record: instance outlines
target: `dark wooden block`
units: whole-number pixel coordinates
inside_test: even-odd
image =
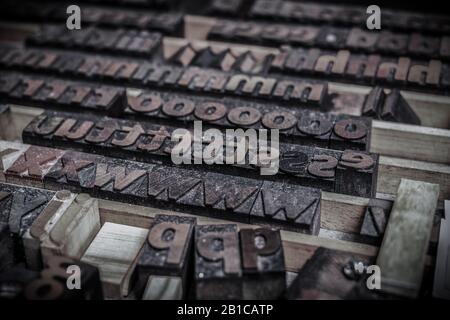
[[[284,292],[286,288],[285,269],[284,254],[279,230],[273,230],[265,228],[257,229],[241,229],[240,232],[241,257],[243,274],[243,298],[251,300],[260,299],[278,299]]]
[[[87,193],[94,197],[154,206],[168,210],[172,210],[233,220],[248,223],[251,211],[254,216],[262,218],[268,223],[309,233],[313,231],[312,227],[319,218],[318,203],[320,199],[320,190],[286,182],[267,182],[256,179],[212,172],[138,162],[73,151],[63,151],[56,149],[35,146],[31,146],[13,162],[6,171],[6,179],[23,185],[32,181],[53,190],[67,190]],[[254,206],[256,197],[261,197],[264,192],[264,201],[269,203],[266,212],[262,206]],[[26,147],[15,143],[15,148]],[[97,152],[93,145],[90,152]],[[305,198],[297,199],[298,195]],[[286,215],[282,212],[286,209]]]
[[[11,268],[15,262],[15,248],[13,238],[10,233],[7,223],[0,222],[0,274]],[[0,192],[0,197],[2,196]]]
[[[348,25],[359,26],[364,25],[366,17],[366,11],[367,7],[361,6],[329,5],[320,3],[305,3],[294,1],[284,1],[279,3],[268,0],[257,0],[253,4],[249,12],[250,17],[271,20],[295,22],[305,22],[324,23],[328,25]],[[440,33],[444,33],[450,29],[450,20],[444,15],[440,15],[409,13],[404,12],[400,15],[394,10],[386,9],[382,11],[383,22],[383,28],[407,31],[412,31]]]
[[[39,277],[39,272],[30,270],[25,268],[24,264],[18,264],[6,271],[0,272],[0,299],[23,299],[24,295],[24,291],[27,284],[35,280]]]
[[[167,1],[161,0],[145,2],[145,8],[136,8],[135,4],[132,9],[129,5],[118,8],[107,6],[103,6],[91,4],[83,4],[83,28],[90,26],[99,26],[111,28],[135,29],[160,31],[169,34],[175,34],[179,32],[182,26],[183,21],[183,17],[182,13],[176,12],[160,12],[147,9],[168,8],[161,4]],[[45,3],[38,6],[31,1],[23,1],[19,7],[13,1],[7,0],[2,3],[0,9],[1,16],[8,19],[15,18],[15,19],[51,23],[61,23],[67,20],[66,6],[62,6],[57,3]]]
[[[145,31],[108,30],[95,27],[89,27],[74,31],[67,30],[67,27],[52,26],[43,26],[40,31],[32,35],[27,38],[27,44],[33,46],[88,50],[117,54],[121,54],[145,57],[149,58],[160,45],[163,37],[160,33],[152,33]]]
[[[78,111],[82,110],[86,112],[115,116],[121,114],[125,106],[126,97],[125,90],[121,88],[109,86],[86,84],[70,81],[55,80],[51,78],[39,76],[21,75],[14,73],[5,73],[0,76],[0,94],[9,102],[60,110],[68,110]]]
[[[371,120],[363,117],[359,118],[354,118],[342,117],[340,114],[336,119],[334,123],[333,130],[330,140],[329,148],[337,150],[344,150],[345,148],[355,150],[359,150],[368,151],[370,136]],[[363,149],[365,145],[366,149]]]
[[[378,154],[370,154],[358,151],[346,150],[341,157],[336,172],[336,176],[335,193],[351,194],[357,194],[363,197],[375,197],[376,191],[378,168],[376,164],[378,163]]]
[[[370,199],[369,203],[365,210],[364,217],[360,232],[361,235],[370,239],[376,243],[380,244],[383,235],[388,221],[390,212],[392,208],[393,202],[379,199]]]
[[[55,193],[56,192],[44,190],[0,183],[0,223],[8,225],[9,232],[18,237],[22,236],[31,226],[36,217],[42,212]]]
[[[150,64],[137,60],[113,58],[62,52],[40,49],[10,49],[8,54],[14,56],[13,62],[0,60],[0,65],[13,69],[23,68],[49,73],[59,72],[67,76],[73,76],[89,80],[103,80],[113,81],[122,85],[127,82],[137,84],[142,87],[165,88],[171,89],[175,87],[180,90],[210,94],[223,95],[251,97],[261,99],[269,99],[291,104],[303,103],[311,107],[321,107],[328,94],[328,86],[326,82],[314,80],[296,78],[256,76],[239,73],[231,73],[223,72],[212,69],[202,69],[195,67],[180,68],[175,66],[163,65],[154,63]],[[82,61],[78,62],[81,56]],[[289,89],[294,86],[294,90]]]
[[[363,111],[363,115],[376,119],[381,119],[388,121],[420,125],[420,120],[412,109],[403,97],[398,89],[393,89],[390,93],[386,94],[383,88],[379,87],[375,87],[369,94],[366,99]]]
[[[264,181],[259,193],[251,209],[250,216],[250,222],[272,226],[277,224],[299,232],[314,234],[318,234],[320,227],[320,206],[321,194],[320,190],[311,188],[305,188],[299,189],[291,185],[268,181]]]
[[[23,140],[28,143],[65,148],[69,147],[84,151],[157,164],[162,163],[172,166],[171,151],[176,144],[168,139],[177,128],[150,124],[144,122],[130,121],[62,113],[54,113],[46,112],[35,119],[24,129]],[[343,152],[297,145],[280,143],[279,147],[280,157],[278,173],[272,176],[264,176],[265,179],[302,185],[328,191],[334,191],[336,182],[335,172]],[[260,167],[250,162],[250,152],[244,164],[223,166],[219,164],[210,165],[208,169],[215,172],[257,179],[261,179]],[[363,188],[342,188],[342,192],[354,195],[365,196],[372,186],[368,185]],[[183,167],[197,170],[201,168],[187,164]],[[203,152],[208,146],[208,142],[201,145]],[[376,157],[372,167],[377,167]],[[360,183],[372,183],[371,180],[364,181]],[[348,177],[338,176],[342,180]],[[191,163],[195,163],[191,155]]]
[[[193,253],[191,252],[194,236],[194,228],[196,223],[196,219],[187,217],[163,215],[156,215],[150,227],[148,237],[140,253],[136,267],[138,281],[138,285],[141,289],[146,284],[150,275],[175,276],[181,278],[183,283],[183,296],[185,296],[188,289],[189,283],[188,272],[191,267]]]
[[[242,271],[240,258],[239,237],[236,225],[207,225],[205,226],[197,226],[195,236],[195,273],[196,299],[202,300],[206,299],[219,300],[242,299]]]
[[[48,171],[64,153],[64,151],[55,149],[31,146],[25,150],[17,159],[4,173],[8,183],[14,183],[19,181],[21,182],[17,184],[43,187],[43,178]]]

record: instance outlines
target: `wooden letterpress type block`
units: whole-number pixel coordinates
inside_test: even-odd
[[[436,208],[439,194],[439,185],[405,179],[401,179],[396,198],[392,209],[379,252],[376,263],[381,268],[381,290],[387,293],[414,298],[418,296],[423,277]]]
[[[93,94],[89,96],[85,102],[82,106],[93,109],[97,111],[106,113],[111,116],[116,116],[122,113],[123,109],[125,106],[126,93],[124,89],[109,87],[102,86],[93,90]]]
[[[254,202],[262,185],[261,181],[255,179],[251,179],[221,174],[208,172],[203,180],[202,186],[204,194],[204,202],[205,210],[215,212],[214,217],[221,218],[226,218],[241,222],[248,222],[251,209]]]
[[[150,281],[149,276],[166,276],[180,279],[182,283],[181,289],[181,297],[185,296],[189,285],[188,272],[192,262],[192,246],[194,238],[194,230],[196,219],[187,217],[163,215],[156,215],[150,228],[148,236],[140,253],[136,267],[138,282],[137,286],[143,289],[146,284]]]
[[[377,119],[379,118],[381,110],[383,107],[385,101],[386,95],[383,88],[381,87],[374,87],[367,96],[363,106],[362,115],[365,116]]]
[[[318,189],[309,188],[291,184],[275,182],[264,181],[250,212],[250,222],[272,226],[283,226],[283,228],[309,234],[318,234],[320,227],[320,209],[321,191]]]
[[[32,186],[42,187],[44,177],[55,163],[63,156],[65,152],[61,150],[46,148],[42,147],[30,146],[24,153],[17,158],[5,172],[7,182],[21,184],[26,184]]]
[[[0,190],[1,194],[0,201],[0,222],[8,224],[10,233],[11,233],[17,237],[22,237],[31,226],[35,220],[42,212],[55,193],[50,191],[0,183]]]
[[[24,144],[8,142],[4,141],[0,141],[0,182],[5,182],[6,178],[4,173],[23,153],[23,152],[27,150],[29,146]]]
[[[300,146],[296,145],[280,144],[280,150],[279,171],[283,173],[288,177],[287,181],[305,186],[313,187],[328,191],[334,191],[334,169],[337,165],[337,162],[340,157],[340,152],[336,153],[325,149],[321,149],[321,156],[315,156],[316,148]],[[284,179],[283,175],[278,174],[280,180]],[[328,170],[333,169],[333,176]],[[323,162],[320,164],[317,162]]]
[[[301,144],[315,146],[324,148],[328,147],[330,138],[332,134],[333,128],[333,124],[335,121],[336,117],[330,114],[321,113],[305,111],[301,114],[300,118],[297,123],[297,128],[298,132],[296,135],[300,136],[300,140]]]
[[[357,150],[368,151],[370,138],[371,126],[371,119],[362,117],[350,117],[343,115],[338,115],[334,123],[329,145],[329,149],[342,150],[348,149]]]
[[[58,192],[43,212],[34,222],[29,231],[25,234],[23,239],[27,261],[27,264],[30,268],[37,269],[54,255],[64,256],[79,260],[100,228],[100,216],[98,208],[98,200],[90,198],[87,194],[76,195],[64,190]]]
[[[55,71],[62,75],[73,75],[78,68],[83,63],[84,59],[84,57],[80,55],[65,55],[61,54],[60,59],[55,63],[54,67]]]
[[[398,89],[394,89],[386,96],[384,104],[381,110],[380,116],[382,120],[389,121],[418,125],[421,123],[420,119],[409,105],[407,101],[403,97]]]
[[[48,260],[45,268],[40,272],[40,277],[30,282],[26,287],[24,291],[24,295],[25,299],[34,300],[103,300],[103,295],[100,280],[99,271],[96,267],[67,257],[59,256],[53,256]],[[76,273],[80,276],[79,285],[81,289],[69,289],[67,283],[75,284],[67,278]]]
[[[378,172],[378,155],[359,151],[345,150],[340,159],[336,171],[336,175],[335,192],[345,194],[354,195],[362,197],[374,197],[376,193],[377,178]]]
[[[92,155],[81,153],[74,153],[74,158],[78,160],[74,162],[75,166],[83,166],[79,169],[75,169],[77,173],[73,182],[76,183],[77,178],[82,191],[87,191],[91,196],[109,199],[141,202],[147,197],[146,194],[148,182],[147,172],[154,166],[135,162],[100,156],[91,157]],[[59,163],[63,172],[69,162],[69,168],[73,165],[68,161],[64,160],[65,164]],[[60,172],[54,171],[56,175],[64,179]]]
[[[392,202],[390,201],[378,199],[370,199],[368,205],[365,210],[362,225],[360,231],[360,235],[376,244],[380,244],[383,235],[387,224],[392,207]]]
[[[285,267],[284,256],[280,233],[281,231],[262,228],[256,229],[241,229],[240,232],[241,257],[243,274],[243,298],[251,300],[258,299],[278,299],[284,292],[286,288]]]
[[[354,299],[369,298],[368,289],[363,287],[367,284],[362,273],[358,274],[359,270],[359,265],[364,272],[364,267],[372,262],[370,258],[363,256],[340,251],[333,250],[320,247],[316,250],[314,254],[299,271],[297,277],[289,287],[287,293],[286,298],[290,300],[316,300]]]
[[[91,154],[80,153],[71,151],[68,151],[55,163],[44,177],[44,184],[47,189],[58,190],[62,185],[64,189],[74,192],[85,192],[90,193],[92,188],[93,182],[95,179],[95,166],[97,161],[99,161],[99,157]]]
[[[19,85],[20,81],[21,80],[17,77],[9,74],[2,74],[0,77],[0,96],[2,97],[6,97]]]
[[[309,164],[308,163],[307,170],[311,176],[315,177],[318,184],[312,184],[311,187],[319,188],[324,191],[328,191],[333,192],[335,187],[336,179],[336,169],[338,165],[338,162],[342,155],[342,151],[336,151],[328,149],[314,148],[314,153]]]
[[[239,237],[236,225],[228,224],[230,225],[214,225],[196,226],[195,235],[195,287],[196,299],[203,300],[207,299],[218,300],[242,299],[242,272],[240,256]]]
[[[382,119],[388,121],[420,125],[420,120],[414,111],[403,97],[398,89],[394,89],[387,93],[380,87],[374,87],[367,97],[363,107],[363,115],[377,119]]]

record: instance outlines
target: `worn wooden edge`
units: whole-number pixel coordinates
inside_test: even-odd
[[[445,164],[450,164],[450,130],[389,122],[373,120],[372,125],[370,151],[382,155],[413,160],[424,161]]]
[[[377,185],[377,192],[380,192],[390,194],[396,194],[401,178],[409,178],[425,182],[438,184],[440,187],[439,200],[442,201],[446,199],[450,199],[450,166],[443,164],[426,162],[397,158],[383,156],[379,156],[379,163]]]

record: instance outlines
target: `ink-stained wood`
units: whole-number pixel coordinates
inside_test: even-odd
[[[446,76],[449,65],[438,60],[430,59],[413,59],[403,56],[393,60],[390,56],[366,55],[347,50],[333,51],[329,50],[297,48],[293,49],[284,46],[278,53],[273,53],[268,49],[261,48],[260,50],[250,48],[246,52],[235,48],[236,46],[225,47],[217,44],[197,41],[190,41],[180,40],[176,43],[172,39],[170,51],[166,50],[164,54],[166,61],[185,66],[191,65],[207,68],[215,68],[225,71],[232,69],[253,74],[265,73],[274,74],[289,74],[301,76],[308,76],[322,78],[326,76],[341,82],[347,82],[359,84],[380,84],[390,87],[406,87],[419,90],[432,90],[438,86],[443,94],[447,92],[448,83]],[[422,80],[422,73],[427,75]],[[362,66],[366,68],[362,71]]]
[[[120,299],[128,295],[131,285],[131,276],[135,267],[137,256],[143,245],[149,230],[145,229],[115,224],[106,222],[102,227],[82,257],[81,261],[97,267],[100,272],[100,277],[104,294],[106,298]]]
[[[91,85],[65,80],[56,80],[51,78],[38,76],[22,75],[15,73],[3,73],[0,77],[0,96],[11,103],[26,103],[31,106],[64,110],[72,110],[116,116],[120,114],[124,108],[125,98],[125,89],[102,85]],[[52,55],[50,59],[54,59]]]
[[[202,38],[235,42],[246,44],[258,44],[268,46],[275,46],[290,45],[294,47],[313,47],[323,49],[345,49],[372,54],[388,54],[396,56],[404,55],[421,58],[434,58],[449,59],[448,52],[439,49],[447,47],[448,38],[444,36],[430,35],[423,33],[392,32],[384,29],[377,33],[357,27],[351,28],[347,26],[331,27],[327,25],[315,25],[308,23],[289,24],[281,23],[268,23],[256,21],[248,21],[214,18],[208,18],[197,16],[189,16],[184,19],[188,37],[192,35]],[[197,32],[193,34],[190,26],[196,23],[202,26],[202,33]]]
[[[257,229],[240,229],[239,233],[240,237],[241,255],[243,278],[242,291],[243,289],[243,298],[247,300],[268,300],[280,298],[286,288],[285,261],[281,238],[279,231],[265,228]]]
[[[286,1],[256,0],[249,10],[249,16],[253,18],[272,20],[299,22],[327,23],[329,25],[353,25],[358,26],[363,25],[366,21],[366,13],[367,7],[354,5],[331,4],[327,4],[311,2]],[[447,16],[440,14],[430,14],[403,12],[400,15],[396,10],[390,9],[383,9],[381,15],[381,19],[386,21],[383,28],[391,30],[420,31],[425,31],[437,33],[446,33],[450,28],[450,21]]]
[[[171,150],[175,150],[175,143],[168,138],[179,128],[167,126],[150,125],[142,122],[118,120],[91,116],[80,116],[72,114],[46,112],[32,121],[23,131],[23,141],[37,145],[70,148],[149,163],[163,163],[169,165],[173,164]],[[314,187],[322,190],[365,197],[375,196],[378,156],[364,152],[351,150],[339,151],[289,144],[279,144],[280,161],[279,168],[274,175],[261,177],[261,167],[251,162],[256,155],[246,149],[245,163],[227,166],[210,164],[209,170],[221,173],[256,179],[262,179],[293,183],[308,187]],[[367,140],[363,137],[365,127],[362,121],[346,120],[336,120],[335,129],[330,144],[338,144],[342,147],[356,145],[358,140]],[[200,147],[204,155],[208,147],[209,141],[204,140]],[[196,164],[198,159],[193,154],[190,164]],[[186,164],[186,168],[197,170],[198,166]],[[195,131],[185,132],[195,138]],[[356,131],[345,131],[351,127]],[[192,149],[197,148],[194,141]],[[350,140],[342,137],[357,139]],[[226,157],[225,152],[221,156]]]
[[[8,225],[10,233],[18,237],[22,237],[32,225],[36,218],[43,212],[47,205],[56,192],[46,190],[1,183],[0,184],[0,190],[1,194],[0,199],[0,222]]]
[[[138,29],[159,31],[170,34],[177,33],[181,27],[183,14],[175,12],[161,12],[150,10],[144,8],[138,9],[104,7],[106,6],[83,4],[83,22],[85,26],[92,25],[110,28],[115,28]],[[62,6],[58,3],[47,3],[38,5],[31,1],[22,2],[18,7],[14,1],[7,0],[2,2],[0,10],[2,18],[6,20],[14,20],[37,21],[39,22],[44,20],[48,23],[64,23],[67,19],[66,6]]]
[[[113,58],[84,54],[78,54],[40,49],[14,49],[1,47],[3,57],[0,61],[0,67],[15,70],[19,68],[30,69],[45,73],[59,72],[65,76],[75,76],[87,80],[110,80],[122,84],[126,81],[145,87],[151,85],[155,88],[171,88],[175,86],[181,90],[195,92],[212,93],[216,95],[226,93],[232,96],[252,96],[259,99],[271,98],[286,103],[296,103],[301,102],[312,107],[321,106],[327,94],[328,87],[326,82],[313,79],[293,78],[292,79],[260,76],[250,76],[243,73],[231,73],[195,67],[182,68],[165,64],[143,62],[139,60]],[[288,88],[292,86],[296,88],[292,91]],[[37,90],[36,85],[33,90]]]
[[[151,56],[161,43],[163,36],[159,33],[153,33],[146,31],[136,31],[110,30],[94,27],[83,28],[74,32],[64,27],[52,25],[44,25],[40,30],[26,39],[26,43],[31,46],[48,47],[52,47],[66,49],[77,49],[116,54],[138,56],[146,58]]]
[[[169,208],[179,211],[187,211],[192,213],[212,215],[238,221],[263,221],[267,224],[301,232],[317,234],[320,223],[320,190],[283,182],[264,181],[210,172],[205,172],[117,159],[70,151],[66,152],[55,149],[32,146],[6,171],[7,179],[27,184],[29,180],[28,168],[30,167],[40,182],[44,181],[47,189],[58,189],[62,188],[78,192],[87,192],[95,197],[108,198],[113,197],[117,200],[128,202],[136,202],[159,207]],[[57,155],[57,161],[49,165],[49,160],[53,161]],[[18,175],[19,171],[27,174]]]
[[[4,171],[8,169],[23,153],[25,151],[29,148],[29,145],[4,141],[0,141],[0,182],[5,182],[6,180],[4,173]]]
[[[195,297],[199,300],[218,300],[243,299],[242,284],[242,268],[240,254],[239,238],[237,226],[230,224],[225,225],[211,225],[197,226],[195,233]]]
[[[44,177],[59,159],[64,155],[64,151],[50,148],[42,148],[34,146],[29,146],[11,165],[8,169],[4,170],[5,175],[8,176],[6,180],[10,183],[26,184],[32,187],[43,187],[43,181]]]
[[[53,2],[17,4],[12,0],[0,1],[0,18],[14,23],[1,23],[0,34],[0,101],[11,104],[0,108],[0,138],[13,141],[23,140],[51,148],[0,142],[0,182],[24,185],[12,187],[28,190],[30,185],[70,194],[64,201],[51,192],[39,215],[28,221],[10,215],[16,208],[14,192],[0,190],[0,212],[7,212],[8,219],[0,220],[0,269],[9,269],[0,276],[0,296],[46,298],[59,286],[51,283],[46,293],[39,290],[45,279],[26,293],[24,287],[39,275],[17,268],[17,261],[39,269],[42,254],[44,265],[51,263],[53,255],[87,256],[86,249],[102,260],[103,282],[107,298],[146,299],[191,298],[196,292],[199,298],[278,298],[288,282],[292,297],[386,299],[391,294],[368,292],[364,285],[366,277],[355,273],[358,260],[373,265],[379,253],[383,289],[397,294],[431,296],[432,269],[436,266],[434,296],[445,283],[446,247],[446,225],[441,206],[449,192],[450,66],[450,19],[444,16],[382,9],[383,30],[375,33],[362,28],[366,18],[365,8],[340,3],[330,4],[291,1],[241,0],[184,3],[177,0],[85,0],[96,4],[83,4],[83,29],[71,32],[51,23],[66,23],[65,7]],[[175,166],[170,162],[170,134],[174,128],[192,128],[194,120],[202,120],[205,128],[280,129],[282,154],[279,175],[261,177],[256,167]],[[149,270],[142,281],[133,281],[141,248],[151,242],[148,232],[161,214],[171,219],[197,219],[197,230],[208,229],[194,249],[187,249],[197,263],[193,271],[172,264]],[[62,290],[56,298],[102,298],[98,269],[83,268],[83,292]],[[418,187],[412,200],[397,192],[401,179],[419,180],[420,186],[433,184],[430,198]],[[27,127],[41,109],[75,112],[68,117],[60,113]],[[212,232],[235,220],[234,234],[241,234],[233,244],[232,237]],[[424,223],[416,223],[414,217],[421,206],[430,209]],[[405,215],[393,204],[395,199],[412,207]],[[333,170],[320,170],[324,157],[336,163]],[[355,162],[375,162],[368,170],[355,167]],[[400,214],[405,228],[398,233],[395,222]],[[44,275],[64,267],[55,263]],[[24,207],[36,201],[26,197],[21,201]],[[162,230],[166,240],[174,235],[171,230]],[[155,235],[153,241],[158,246],[164,240]],[[92,196],[71,194],[61,189]]]
[[[368,199],[353,197],[347,197],[334,193],[322,192],[323,196],[321,204],[324,216],[322,217],[321,227],[328,230],[332,230],[349,233],[358,234],[363,220],[365,209],[368,203]],[[133,225],[147,227],[140,217],[128,217],[119,213],[115,221],[127,221]],[[80,189],[81,185],[75,180],[69,184],[64,184],[64,187],[72,188],[75,191]],[[46,186],[52,189],[56,188],[60,188],[61,185],[51,180],[47,180]],[[253,223],[264,224],[268,225],[263,219],[252,219]],[[222,218],[230,219],[234,219],[234,216],[224,215],[222,213]],[[105,196],[110,193],[100,193],[93,190],[96,195]],[[79,158],[83,161],[93,161],[93,159],[87,159]],[[90,177],[83,174],[79,173],[80,178],[81,176]],[[88,186],[90,184],[86,182],[82,185]],[[122,201],[130,201],[124,197]],[[255,210],[259,207],[255,204]],[[69,155],[68,158],[74,158]],[[116,194],[119,196],[122,192]],[[53,173],[48,176],[52,177]],[[198,210],[194,212],[200,213]],[[283,225],[283,228],[288,227]]]
[[[376,263],[381,268],[381,287],[383,291],[402,296],[413,297],[417,297],[421,284],[425,265],[426,253],[428,248],[435,211],[437,204],[439,189],[439,185],[410,180],[402,179],[399,186],[396,199],[393,207],[378,256]]]
[[[181,297],[185,296],[188,291],[188,286],[190,267],[192,264],[193,256],[192,252],[194,236],[194,231],[196,220],[192,218],[176,216],[162,215],[157,215],[149,229],[149,234],[140,253],[136,267],[137,281],[139,286],[145,289],[146,284],[150,292],[157,289],[149,287],[156,286],[158,287],[163,280],[158,278],[151,279],[154,276],[168,276],[171,278],[175,278],[182,280],[180,292]],[[177,279],[166,279],[171,285],[173,281],[177,282]]]

